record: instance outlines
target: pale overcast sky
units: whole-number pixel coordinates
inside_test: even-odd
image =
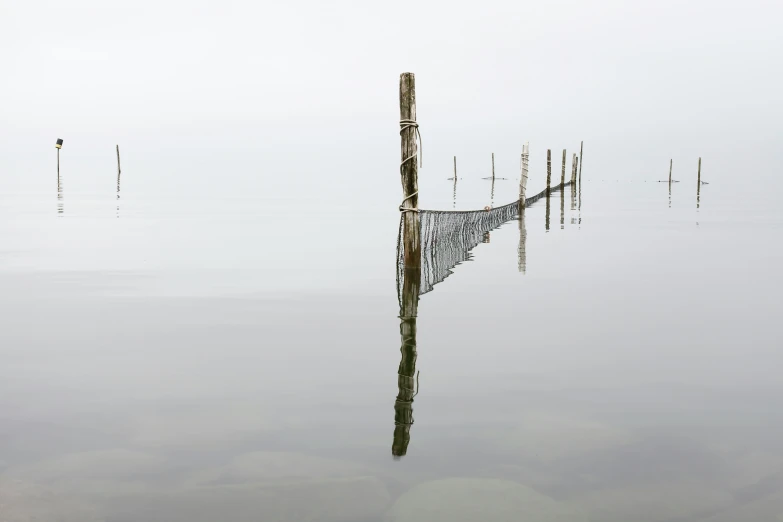
[[[224,168],[229,179],[251,166],[306,174],[319,183],[314,167],[323,161],[343,163],[345,181],[369,168],[394,172],[399,151],[397,132],[397,85],[399,73],[412,70],[417,76],[420,120],[425,143],[425,167],[447,174],[452,155],[458,155],[466,169],[482,169],[491,150],[504,168],[516,168],[521,143],[529,139],[536,163],[542,149],[572,149],[584,138],[595,161],[608,161],[618,152],[656,162],[662,157],[714,156],[730,144],[736,150],[772,152],[783,122],[783,44],[780,27],[783,3],[771,0],[729,1],[643,1],[323,2],[283,2],[148,0],[121,2],[91,0],[37,1],[0,0],[0,50],[2,54],[0,176],[10,187],[20,172],[50,169],[54,139],[64,137],[69,160],[90,171],[111,160],[115,142],[127,149],[128,167],[148,172]]]

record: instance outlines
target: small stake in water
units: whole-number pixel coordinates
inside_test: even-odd
[[[563,149],[562,159],[561,176],[561,186],[563,187],[565,186],[565,182],[566,160],[566,149]]]
[[[546,185],[547,195],[550,191],[551,185],[551,150],[547,148],[547,174]]]
[[[59,156],[60,148],[61,150],[63,144],[63,140],[61,139],[57,139],[56,142],[55,146],[57,150],[57,170],[58,180],[60,171],[59,166],[60,168]]]
[[[577,158],[576,153],[573,153],[572,160],[572,169],[571,182],[573,185],[576,181],[576,180]]]

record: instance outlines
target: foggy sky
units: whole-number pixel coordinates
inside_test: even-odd
[[[728,166],[744,164],[736,155],[773,154],[783,112],[780,64],[783,50],[778,24],[783,8],[779,2],[755,0],[740,3],[696,1],[592,2],[281,2],[145,0],[131,2],[3,0],[0,10],[0,46],[4,71],[0,89],[0,176],[7,191],[49,184],[56,137],[65,138],[64,160],[83,174],[72,183],[86,190],[114,165],[113,148],[118,142],[124,150],[124,167],[165,185],[187,172],[191,183],[228,189],[251,185],[268,194],[294,190],[293,178],[306,179],[295,190],[314,196],[329,183],[350,184],[357,192],[395,190],[399,157],[397,86],[400,72],[415,72],[426,174],[440,178],[448,175],[453,154],[467,174],[485,169],[490,151],[496,153],[498,168],[516,172],[522,142],[531,141],[531,170],[541,168],[545,148],[574,150],[582,139],[588,144],[586,156],[593,166],[626,165],[631,157],[649,165],[690,162],[703,155],[714,176],[728,175]],[[326,164],[331,172],[329,180],[319,170]]]

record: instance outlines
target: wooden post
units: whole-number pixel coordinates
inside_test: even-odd
[[[579,181],[581,185],[581,165],[583,162],[582,157],[583,159],[583,142],[584,141],[580,142],[579,165]]]
[[[700,156],[698,162],[698,167],[697,184],[700,188],[701,183],[700,179],[701,163],[701,158]]]
[[[573,153],[572,160],[572,170],[571,181],[573,185],[576,181],[576,177],[577,161],[576,153]]]
[[[521,157],[521,166],[520,191],[519,200],[522,209],[526,206],[526,187],[528,179],[529,148],[529,144],[527,143],[523,145],[523,149]]]
[[[581,173],[581,167],[580,162],[578,157],[577,156],[576,161],[577,166],[580,170]],[[580,174],[579,178],[580,194],[581,192],[581,176]]]
[[[547,193],[549,193],[551,186],[551,150],[547,148],[547,172],[546,187]]]
[[[492,178],[493,182],[495,178],[495,166],[494,157],[494,153],[492,153]]]
[[[57,171],[58,181],[60,177],[60,160],[59,158],[60,154],[60,150],[58,147],[57,152]]]
[[[456,185],[457,175],[457,169],[456,156],[453,157],[454,173],[454,179]]]
[[[418,211],[418,159],[416,111],[415,78],[414,73],[403,73],[400,77],[399,91],[401,138],[401,178],[404,198],[401,207],[404,220],[403,228],[404,258],[404,266],[409,267],[420,267],[420,221]]]
[[[670,185],[672,181],[672,173],[673,159],[670,159],[670,168],[668,181]]]
[[[565,187],[565,181],[566,159],[566,149],[563,149],[562,159],[561,176],[561,187]]]
[[[118,167],[118,180],[119,178],[121,173],[120,160],[120,156],[119,147],[117,144],[116,146],[117,161]]]
[[[401,232],[403,237],[399,244],[404,248],[403,257],[403,281],[400,298],[400,314],[401,352],[402,356],[398,371],[398,394],[395,403],[395,426],[392,453],[396,459],[405,455],[410,437],[410,428],[413,423],[412,404],[415,393],[414,378],[416,358],[416,320],[421,278],[420,217],[418,211],[418,160],[415,85],[414,73],[403,73],[400,77],[399,89],[401,137],[401,177],[404,199],[401,206],[402,216]],[[456,182],[456,158],[455,160],[455,184]]]

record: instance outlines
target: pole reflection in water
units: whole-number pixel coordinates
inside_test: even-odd
[[[121,174],[119,169],[118,168],[117,183],[117,191],[116,198],[117,202],[116,211],[116,217],[119,218],[120,214],[120,188]]]
[[[561,193],[560,216],[560,223],[561,229],[564,229],[564,221],[565,217],[564,213],[565,205],[564,207],[565,201],[565,188],[561,186],[560,195]]]
[[[57,208],[58,217],[62,217],[64,214],[63,191],[62,179],[59,170],[59,166],[58,164],[57,185],[57,197],[58,201]]]
[[[672,185],[671,178],[668,183],[668,190],[669,188],[668,197],[668,205],[670,209],[671,207],[671,187]]]
[[[526,272],[526,237],[527,235],[525,221],[525,209],[520,201],[518,221],[519,229],[518,259],[518,271],[524,275]]]
[[[414,421],[412,404],[417,391],[416,361],[417,357],[416,330],[417,313],[421,282],[421,247],[419,237],[404,237],[406,228],[402,222],[405,218],[405,213],[401,216],[400,235],[397,249],[404,248],[402,274],[402,284],[398,283],[398,296],[400,311],[401,358],[398,370],[398,392],[394,407],[394,418],[395,424],[392,448],[393,458],[398,459],[406,455],[410,437],[410,431]],[[418,212],[415,215],[416,225],[420,226]]]
[[[545,223],[545,228],[547,232],[550,230],[550,195],[551,195],[549,190],[547,190],[546,195],[546,200]]]

